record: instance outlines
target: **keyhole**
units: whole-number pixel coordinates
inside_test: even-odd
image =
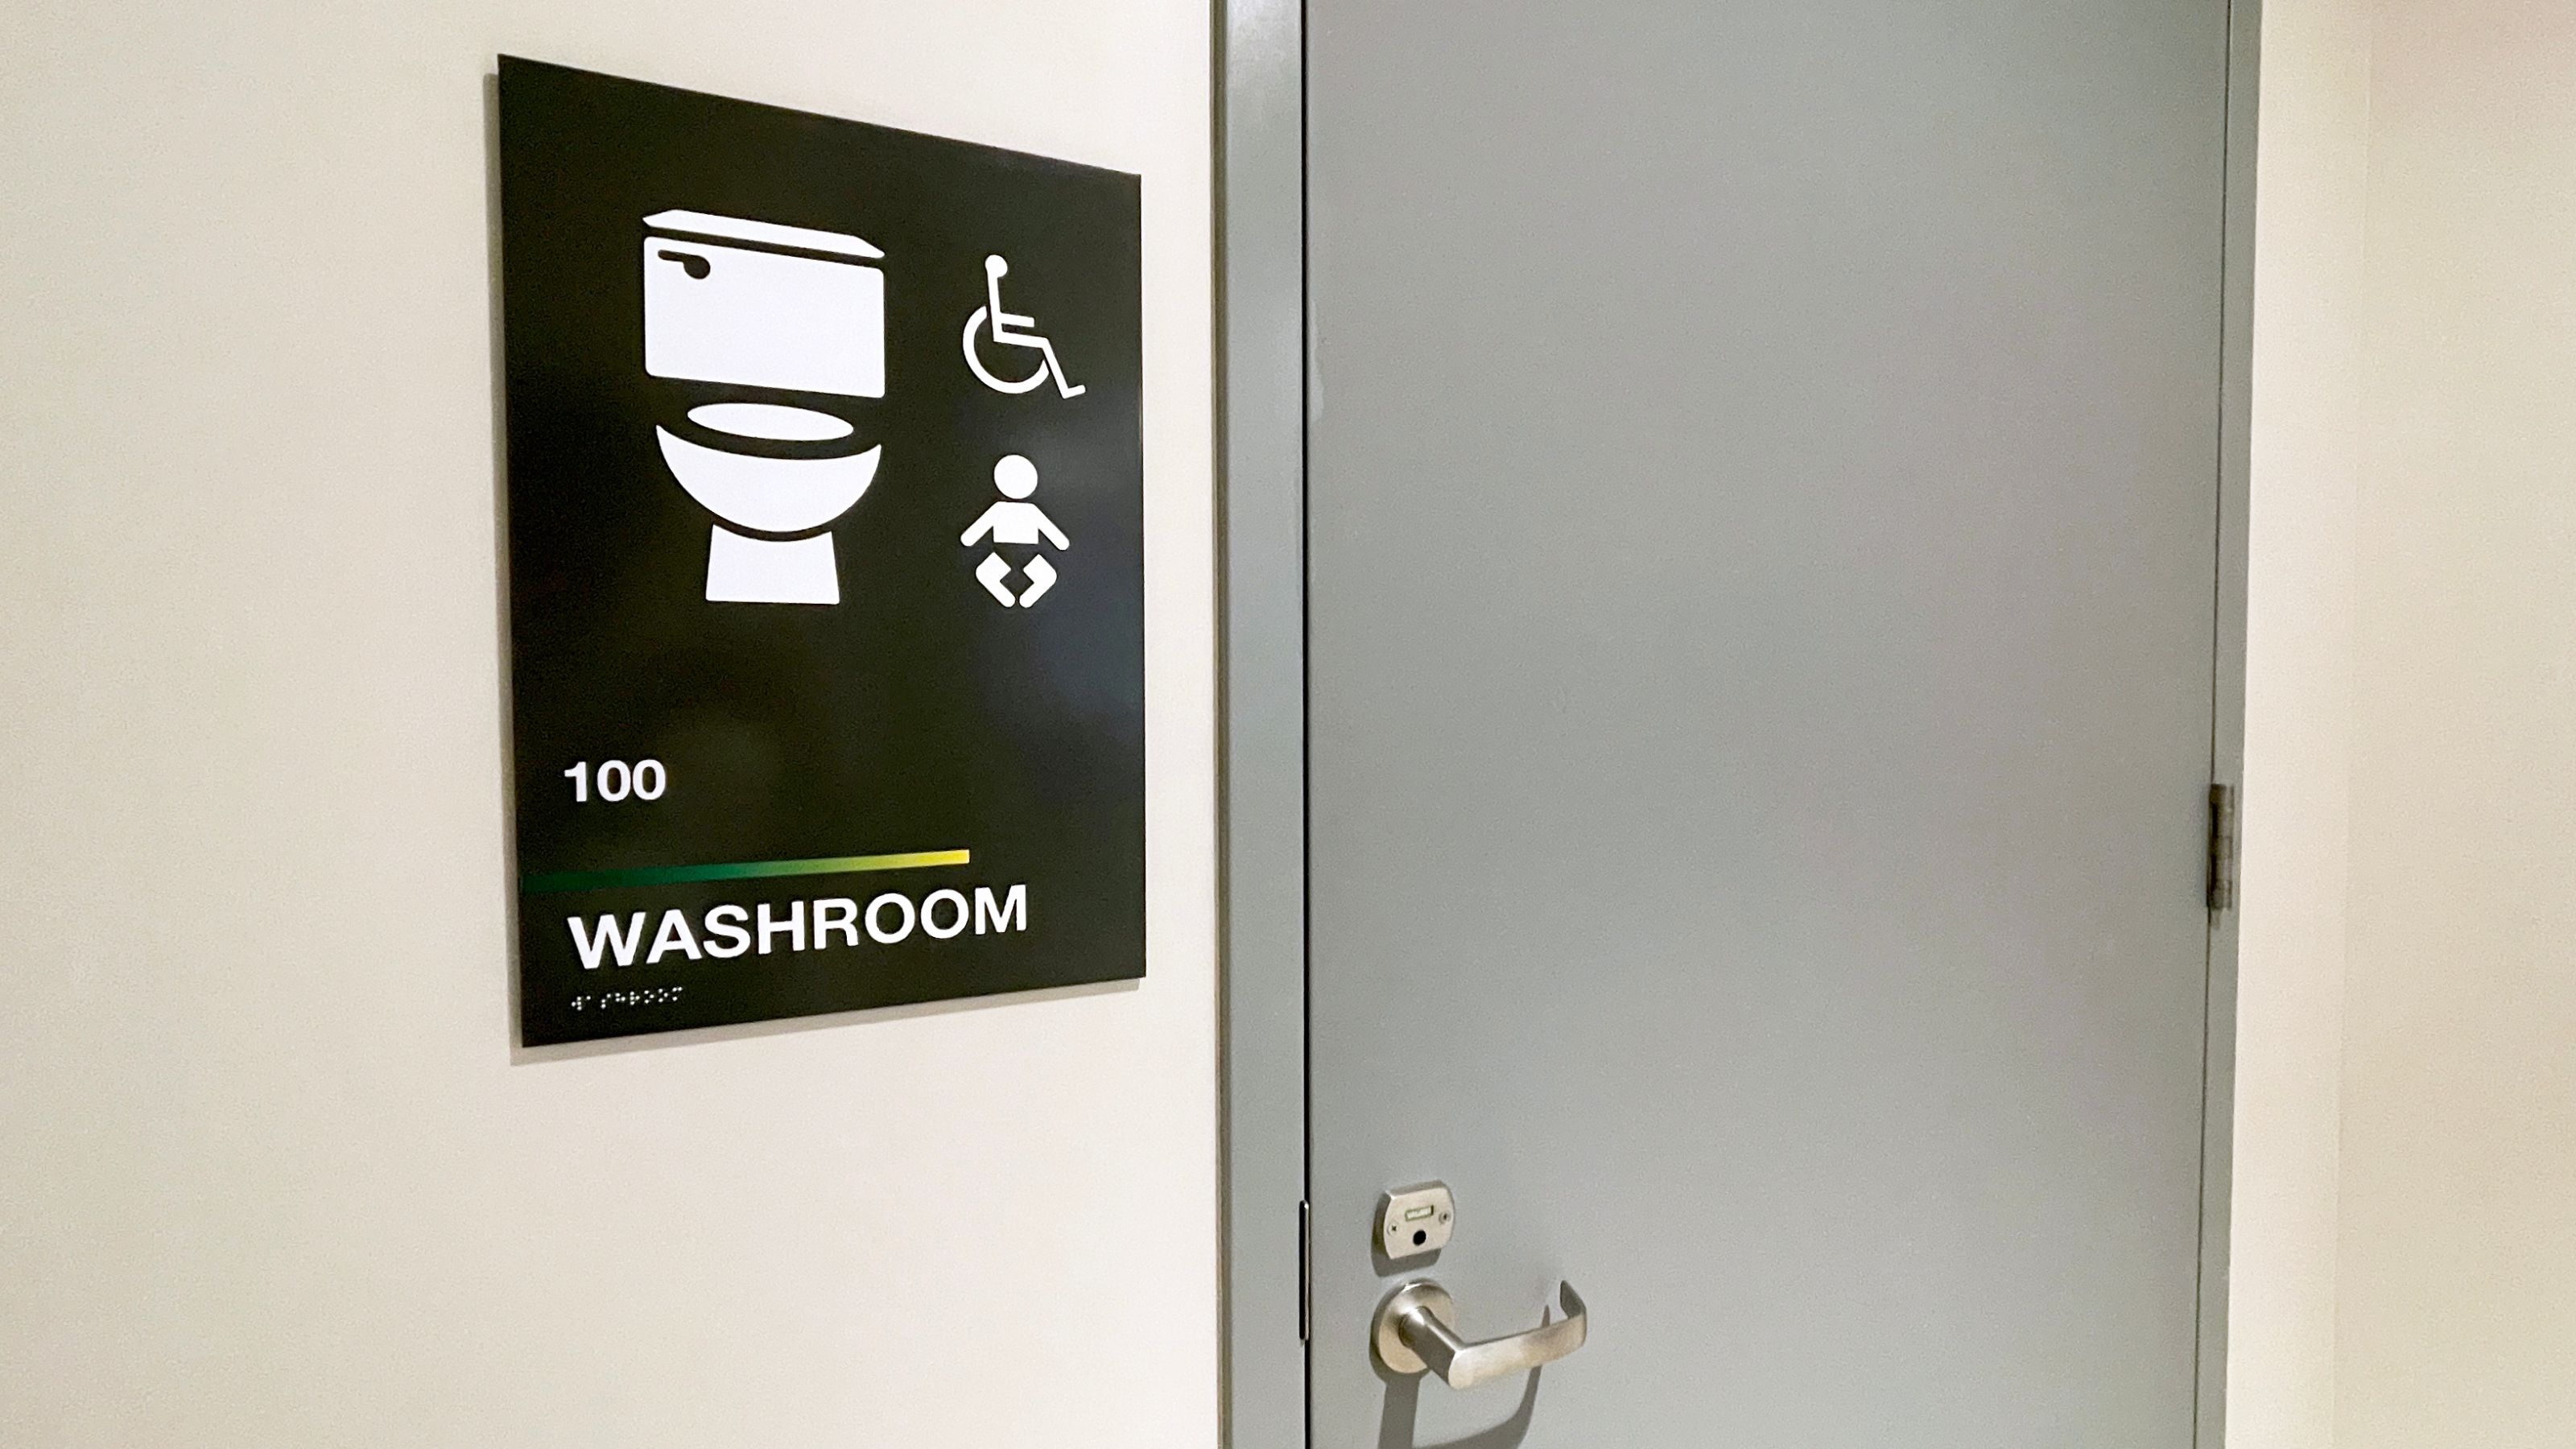
[[[711,263],[706,257],[695,254],[683,253],[663,249],[656,254],[660,259],[678,262],[693,280],[703,280],[711,273]]]

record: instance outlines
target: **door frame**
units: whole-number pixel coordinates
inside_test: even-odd
[[[1216,420],[1219,618],[1221,1394],[1222,1442],[1232,1449],[1304,1449],[1308,1442],[1305,1265],[1306,1103],[1305,240],[1303,0],[1216,0],[1214,60]]]
[[[1302,0],[1215,0],[1213,91],[1216,412],[1219,626],[1221,1357],[1222,1442],[1231,1449],[1306,1449],[1309,1440],[1307,1291],[1307,1030],[1305,476],[1308,317],[1305,293],[1304,21]],[[2219,428],[2212,442],[2218,490],[2210,778],[2241,793],[2244,713],[2252,286],[2261,0],[2229,0],[2223,195]],[[2237,911],[2212,911],[2207,946],[2195,1446],[2223,1445],[2238,952]]]

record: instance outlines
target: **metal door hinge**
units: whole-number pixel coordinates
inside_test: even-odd
[[[1298,1272],[1299,1276],[1298,1331],[1300,1343],[1310,1341],[1312,1268],[1311,1263],[1311,1212],[1309,1203],[1302,1199],[1298,1206]]]
[[[2209,794],[2209,822],[2206,902],[2210,911],[2224,911],[2234,907],[2236,894],[2238,841],[2238,808],[2235,788],[2226,784],[2212,784]]]

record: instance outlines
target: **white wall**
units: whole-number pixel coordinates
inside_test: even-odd
[[[2267,0],[2258,284],[2245,910],[2230,1441],[2263,1447],[2564,1446],[2576,1429],[2576,1069],[2576,684],[2576,10],[2559,0]]]
[[[2561,0],[2380,0],[2376,7],[2368,242],[2368,466],[2359,518],[2358,688],[2353,738],[2351,959],[2342,1158],[2339,1437],[2343,1449],[2563,1446],[2576,1441],[2576,462],[2576,8]]]
[[[2259,100],[2250,481],[2246,727],[2240,871],[2239,1002],[2230,1287],[2228,1440],[2247,1449],[2326,1449],[2333,1442],[2340,1067],[2345,964],[2354,606],[2354,519],[2361,473],[2362,305],[2370,50],[2368,0],[2264,0]]]
[[[1156,1446],[1214,1443],[1215,1363],[1208,9],[1200,0],[648,0],[21,2],[0,45],[0,440],[0,650],[7,787],[0,795],[0,1444],[36,1446]],[[1115,166],[1144,173],[1152,975],[1140,988],[706,1036],[590,1055],[513,1057],[507,986],[484,77],[497,50]]]

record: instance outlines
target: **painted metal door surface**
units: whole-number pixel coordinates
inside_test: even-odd
[[[2230,14],[2224,0],[1731,0],[1724,4],[1308,0],[1312,1441],[1319,1446],[2065,1446],[2176,1449],[2193,1442],[2198,1403],[2208,921],[2203,878],[2212,751]],[[1466,1339],[1535,1328],[1566,1280],[1589,1302],[1589,1342],[1554,1366],[1463,1391],[1378,1364],[1370,1324],[1389,1291],[1418,1276],[1449,1289]],[[1455,1189],[1455,1239],[1424,1263],[1388,1262],[1374,1220],[1382,1191],[1432,1179]]]

